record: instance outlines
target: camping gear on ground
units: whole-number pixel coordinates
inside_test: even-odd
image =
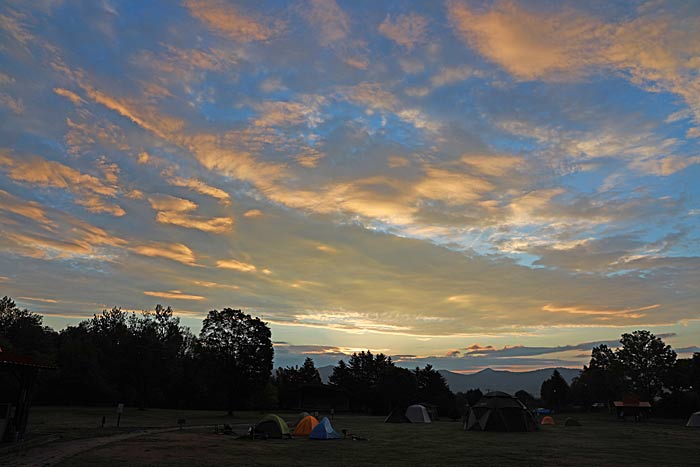
[[[402,406],[391,411],[385,420],[385,423],[410,423],[410,420],[405,416],[406,409]]]
[[[509,432],[522,431],[533,431],[537,430],[537,424],[525,405],[518,399],[506,393],[498,391],[486,393],[476,404],[470,407],[467,419],[464,425],[464,430],[491,431],[505,431]]]
[[[431,419],[427,410],[424,406],[418,404],[412,405],[407,408],[405,414],[406,418],[412,423],[431,423]]]
[[[298,425],[300,421],[306,417],[312,415],[304,410],[303,412],[299,413],[296,418],[294,422],[294,425]]]
[[[687,422],[686,426],[689,427],[700,427],[700,412],[694,412],[690,417]]]
[[[316,426],[311,432],[309,436],[310,439],[324,440],[333,439],[339,439],[343,437],[338,432],[334,430],[328,418],[324,417]]]
[[[293,436],[309,436],[313,430],[319,423],[315,417],[308,415],[301,420],[296,426],[293,432]]]
[[[568,427],[577,426],[582,426],[580,422],[578,420],[571,418],[567,418],[565,421],[564,426]]]
[[[543,417],[540,423],[542,425],[556,425],[555,421],[554,420],[551,416],[547,416]]]
[[[274,414],[268,414],[257,423],[254,428],[254,433],[257,437],[261,437],[266,439],[273,438],[282,439],[280,438],[290,437],[290,432],[285,420]]]

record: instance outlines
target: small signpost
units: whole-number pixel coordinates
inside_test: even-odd
[[[124,405],[123,403],[119,403],[117,406],[117,422],[116,426],[119,427],[120,425],[120,421],[122,413],[123,413]]]

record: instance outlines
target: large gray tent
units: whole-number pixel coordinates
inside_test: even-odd
[[[518,399],[506,393],[497,391],[487,393],[475,404],[471,406],[464,426],[465,430],[486,431],[504,431],[508,432],[523,431],[534,431],[538,428],[534,419],[523,403]]]

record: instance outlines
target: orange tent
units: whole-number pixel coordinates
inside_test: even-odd
[[[309,415],[300,420],[296,426],[292,434],[295,436],[308,436],[311,432],[319,423],[317,419],[313,416]]]
[[[554,420],[551,416],[544,416],[540,423],[542,425],[554,425],[556,424]]]

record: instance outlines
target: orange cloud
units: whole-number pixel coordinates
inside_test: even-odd
[[[82,98],[75,93],[69,90],[62,88],[54,88],[53,90],[56,94],[69,99],[73,104],[77,106],[84,102]]]
[[[398,44],[405,47],[410,50],[418,44],[424,43],[427,39],[427,26],[428,22],[426,18],[414,13],[399,15],[393,19],[388,15],[380,25],[378,29],[381,33]]]
[[[419,194],[424,198],[443,201],[449,205],[458,205],[467,203],[479,199],[483,193],[493,190],[494,186],[486,180],[466,174],[462,174],[434,167],[425,167],[426,177],[416,185],[415,190]]]
[[[197,301],[199,300],[203,300],[207,297],[196,295],[186,294],[178,290],[171,290],[166,292],[152,291],[144,291],[143,294],[149,296],[157,297],[161,298],[181,300],[193,300]]]
[[[195,216],[176,211],[162,211],[157,213],[156,221],[160,223],[174,225],[186,228],[194,229],[212,233],[222,233],[231,230],[234,224],[233,218],[227,217],[222,217],[208,218],[200,216]]]
[[[47,303],[59,303],[59,301],[54,299],[50,299],[33,297],[21,296],[19,296],[16,298],[24,300],[40,302]]]
[[[255,265],[243,262],[236,260],[220,260],[216,262],[217,268],[221,268],[237,270],[243,272],[254,272],[258,269]]]
[[[60,222],[53,221],[36,225],[24,226],[22,231],[14,231],[15,225],[11,223],[12,229],[5,226],[0,242],[6,250],[25,256],[41,259],[58,259],[78,257],[105,260],[109,260],[110,256],[105,254],[104,247],[123,247],[127,242],[120,238],[109,234],[102,229],[70,216],[59,215]],[[0,225],[4,219],[0,218]]]
[[[448,5],[448,15],[453,26],[462,37],[482,54],[501,65],[518,78],[525,79],[543,78],[556,79],[564,79],[580,77],[589,65],[599,64],[597,53],[601,44],[611,32],[610,27],[593,18],[571,10],[563,10],[557,13],[547,14],[532,13],[511,2],[502,1],[486,12],[476,12],[460,1],[451,1]]]
[[[233,218],[227,217],[222,217],[208,218],[189,214],[189,212],[195,210],[199,205],[189,200],[173,196],[157,194],[148,198],[152,208],[157,210],[156,221],[160,223],[176,225],[182,227],[194,229],[214,233],[221,233],[230,230],[234,223]]]
[[[316,249],[325,253],[337,253],[337,249],[331,246],[320,244],[322,245],[317,245]]]
[[[218,0],[188,0],[184,3],[193,16],[200,20],[213,30],[222,35],[240,42],[265,41],[281,31],[282,24],[278,22],[271,27],[242,13],[235,7]]]
[[[256,209],[252,209],[247,211],[242,215],[247,218],[252,218],[259,217],[263,216],[263,212],[260,210]]]
[[[107,180],[102,180],[95,176],[84,173],[58,162],[49,160],[36,156],[27,156],[20,158],[7,152],[0,152],[0,167],[4,167],[10,179],[20,182],[24,182],[41,186],[64,189],[76,194],[76,203],[86,207],[90,212],[107,213],[120,217],[126,213],[121,207],[104,201],[103,197],[114,198],[118,194],[118,188]]]
[[[213,187],[205,183],[200,180],[191,178],[174,177],[167,180],[170,185],[181,187],[188,188],[196,192],[216,199],[223,204],[226,205],[230,204],[230,195],[221,189]]]
[[[541,308],[547,312],[580,315],[593,316],[593,319],[605,321],[618,318],[627,319],[638,319],[647,316],[642,311],[657,309],[662,305],[657,304],[631,309],[591,309],[578,306],[556,306],[552,304],[547,304]]]
[[[462,162],[479,172],[486,175],[500,177],[524,165],[524,159],[520,157],[514,156],[486,155],[464,155],[461,159]]]
[[[148,200],[152,208],[156,210],[163,211],[184,212],[194,210],[199,206],[197,204],[189,200],[169,195],[157,194],[149,197]]]
[[[138,254],[149,257],[157,257],[169,259],[187,265],[196,265],[196,257],[193,251],[186,245],[179,243],[150,242],[152,243],[139,245],[132,247],[130,250]]]
[[[345,39],[348,35],[350,30],[350,20],[348,16],[338,5],[334,0],[311,0],[308,8],[305,7],[302,12],[303,17],[319,31],[319,42],[326,46]]]
[[[40,203],[32,201],[26,201],[18,198],[5,191],[0,189],[0,209],[9,212],[28,218],[45,225],[53,225],[53,222],[47,218],[46,211]]]
[[[527,80],[567,81],[581,79],[601,68],[607,68],[625,71],[632,83],[652,91],[665,90],[682,96],[693,113],[695,122],[700,124],[700,84],[697,79],[697,58],[700,54],[700,42],[696,38],[700,25],[700,18],[682,18],[662,9],[637,18],[617,23],[606,22],[580,11],[565,7],[553,12],[532,12],[511,1],[499,1],[485,11],[477,11],[459,0],[453,0],[448,3],[448,15],[453,28],[471,46],[487,58],[497,63],[518,79]],[[686,136],[700,136],[700,128],[691,128]]]

